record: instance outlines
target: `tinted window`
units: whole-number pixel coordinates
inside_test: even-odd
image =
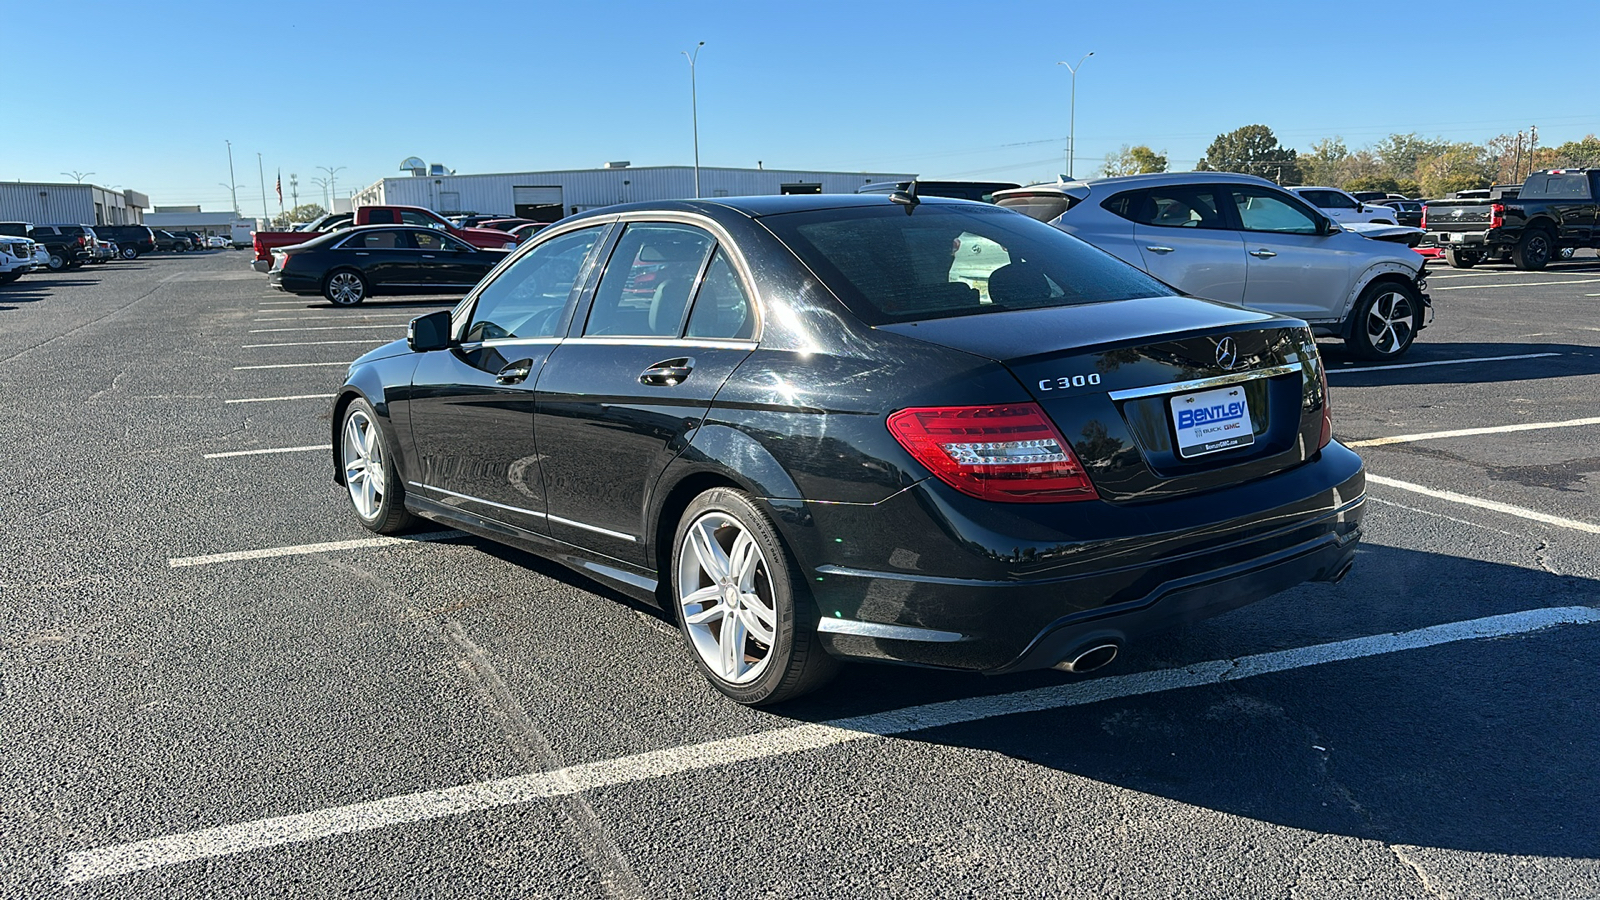
[[[343,250],[379,250],[408,249],[412,246],[405,232],[379,230],[352,235],[339,246]]]
[[[1164,227],[1185,227],[1211,229],[1225,229],[1227,225],[1220,211],[1219,195],[1222,188],[1202,185],[1176,185],[1172,186],[1127,193],[1118,197],[1122,202],[1116,206],[1106,206],[1110,211],[1140,224]]]
[[[372,209],[367,212],[367,220],[365,224],[398,224],[397,216],[394,210],[384,209]]]
[[[554,337],[562,324],[563,314],[583,273],[583,266],[603,229],[598,227],[580,230],[554,238],[531,250],[501,272],[479,293],[464,341],[471,342],[512,337]]]
[[[415,225],[439,229],[444,227],[442,223],[427,215],[416,211],[402,210],[399,214],[401,224]]]
[[[1588,177],[1581,173],[1558,175],[1536,175],[1529,178],[1519,196],[1525,199],[1589,199]]]
[[[464,243],[447,234],[434,231],[415,231],[408,233],[417,248],[421,250],[432,251],[472,251],[471,246]]]
[[[764,217],[761,221],[791,248],[859,318],[873,325],[1009,310],[1049,307],[1172,294],[1167,288],[1130,266],[1048,225],[1003,210],[974,206],[935,206],[925,203],[908,216],[902,207],[869,207],[823,210]],[[975,270],[956,264],[959,248],[982,241],[987,252],[1003,253],[1007,261],[984,274],[986,294],[973,284]]]
[[[715,243],[710,234],[691,226],[664,224],[629,224],[611,255],[597,289],[595,298],[584,333],[588,335],[611,335],[677,337],[701,268]]]
[[[744,339],[753,336],[755,320],[754,309],[734,269],[728,262],[724,250],[717,249],[696,296],[685,334],[690,337]]]
[[[1263,188],[1236,186],[1232,188],[1242,228],[1249,231],[1287,233],[1314,234],[1318,232],[1318,222],[1312,214],[1284,196]]]
[[[1042,222],[1049,222],[1066,212],[1077,201],[1064,194],[1053,192],[1003,198],[997,202],[999,206],[1015,211]],[[1108,207],[1117,197],[1107,201]]]

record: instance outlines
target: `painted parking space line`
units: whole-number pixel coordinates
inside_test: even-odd
[[[305,446],[219,452],[203,454],[204,459],[213,459],[260,455],[280,454],[328,450],[327,444]]]
[[[1561,356],[1557,351],[1490,357],[1464,358],[1413,363],[1376,366],[1360,366],[1344,368],[1330,368],[1326,370],[1328,375],[1346,374],[1450,365],[1469,364]]]
[[[335,317],[327,314],[323,315],[257,318],[252,321],[257,322],[284,322],[307,321],[327,321]],[[415,318],[409,314],[365,314],[357,316],[349,317],[363,320],[379,318]],[[338,318],[346,318],[344,315]]]
[[[312,363],[276,364],[266,365],[238,366],[232,367],[235,371],[316,367],[349,366],[350,362],[314,362]]]
[[[1580,279],[1576,280],[1529,282],[1519,282],[1473,285],[1449,286],[1432,288],[1431,291],[1442,291],[1470,289],[1474,290],[1519,287],[1520,288],[1539,286],[1570,285],[1600,283],[1600,279]]]
[[[236,404],[270,402],[318,399],[332,399],[334,395],[330,394],[307,394],[303,395],[292,395],[269,397],[228,399],[223,402],[226,404]]]
[[[1600,425],[1600,417],[1589,417],[1562,421],[1514,424],[1501,426],[1481,427],[1402,435],[1356,441],[1344,442],[1346,447],[1370,447],[1437,439],[1492,434]]]
[[[1600,610],[1580,606],[1537,609],[1255,655],[996,695],[934,703],[864,716],[782,727],[768,731],[495,780],[170,835],[72,853],[64,861],[61,881],[71,884],[400,825],[425,822],[756,760],[784,756],[867,739],[889,737],[1005,716],[1048,711],[1227,682],[1321,665],[1463,642],[1528,634],[1556,627],[1600,624]]]
[[[463,532],[451,530],[407,535],[403,537],[379,537],[228,552],[190,557],[168,558],[169,568],[182,568],[279,557],[317,554],[342,550],[378,547],[417,542],[441,541],[466,536]],[[321,445],[315,449],[327,449]]]
[[[398,323],[376,323],[367,325],[316,326],[272,328],[262,329],[252,329],[247,333],[265,333],[295,331],[319,331],[393,328],[398,327]]]
[[[1472,506],[1542,523],[1593,534],[1600,534],[1600,525],[1551,515],[1533,510],[1482,498],[1473,497],[1446,490],[1438,490],[1416,484],[1367,473],[1366,478],[1368,483],[1395,488],[1459,504]]]
[[[1490,531],[1514,538],[1523,537],[1511,532],[1463,519],[1458,518],[1441,513],[1407,505],[1375,497],[1369,493],[1367,498],[1369,502],[1383,506],[1390,506],[1410,512],[1446,520],[1478,529]]]
[[[241,349],[250,349],[280,347],[289,347],[335,345],[365,345],[380,346],[388,342],[381,339],[365,339],[363,340],[342,340],[320,341],[292,342],[266,343],[241,345]]]

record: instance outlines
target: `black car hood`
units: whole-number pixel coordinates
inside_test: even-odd
[[[1156,335],[1217,329],[1272,321],[1280,317],[1240,307],[1182,296],[1165,296],[937,319],[878,326],[883,330],[999,361],[1020,360],[1043,354],[1053,354],[1067,348],[1083,348],[1134,341]]]
[[[402,338],[369,351],[350,364],[352,369],[361,365],[386,358],[407,354],[412,352],[406,340]]]

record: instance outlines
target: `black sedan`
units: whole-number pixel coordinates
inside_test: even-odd
[[[379,225],[329,232],[297,245],[274,250],[268,281],[274,288],[296,294],[321,295],[337,306],[352,306],[376,294],[466,292],[508,256],[505,250],[478,248],[438,230],[417,226]]]
[[[1361,459],[1331,439],[1326,379],[1311,331],[1299,320],[1186,297],[1063,232],[1002,208],[904,193],[656,202],[613,207],[569,218],[544,230],[454,309],[414,319],[407,337],[356,360],[332,407],[332,461],[362,524],[378,533],[398,533],[420,516],[547,556],[625,593],[671,611],[698,666],[720,691],[746,704],[778,703],[822,684],[842,659],[868,659],[991,673],[1053,667],[1078,673],[1098,668],[1150,631],[1249,603],[1305,581],[1338,581],[1353,564],[1365,497]],[[982,266],[954,248],[984,247]]]

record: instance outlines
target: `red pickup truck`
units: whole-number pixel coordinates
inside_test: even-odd
[[[255,257],[252,266],[258,272],[268,272],[272,263],[272,250],[305,242],[321,233],[359,226],[390,224],[420,225],[447,232],[475,246],[490,249],[513,249],[517,244],[516,239],[503,231],[489,228],[458,228],[435,212],[421,207],[394,205],[358,207],[353,214],[331,214],[316,221],[304,231],[256,232],[251,236]]]

